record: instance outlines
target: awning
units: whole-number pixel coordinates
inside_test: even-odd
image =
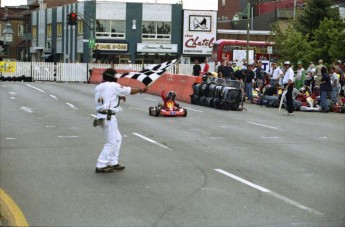
[[[44,54],[40,57],[43,58],[48,58],[53,54]]]

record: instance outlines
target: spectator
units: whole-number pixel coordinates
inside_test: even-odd
[[[305,86],[304,85],[305,77],[306,73],[304,67],[303,69],[302,62],[300,61],[296,64],[298,64],[297,75],[296,73],[295,82],[295,86],[298,91],[301,87]]]
[[[320,86],[320,82],[322,77],[322,74],[321,69],[326,66],[323,65],[323,59],[322,61],[320,58],[319,63],[316,67],[316,77],[317,75],[315,86]]]
[[[209,73],[209,66],[208,61],[206,58],[204,62],[203,74],[207,73],[208,71]]]
[[[293,97],[293,93],[292,95],[293,90],[294,74],[290,61],[285,61],[284,64],[285,70],[286,68],[285,74],[283,80],[284,87],[284,91],[287,91],[286,96],[286,103],[287,115],[292,115],[294,114]]]
[[[268,104],[268,106],[274,106],[274,104],[278,102],[278,90],[280,86],[281,85],[277,83],[273,86],[271,86],[265,89],[263,96],[263,100],[266,100]]]
[[[233,75],[232,75],[234,71],[231,65],[231,63],[232,62],[228,61],[227,60],[226,65],[224,68],[224,77],[226,80],[230,80],[233,79]]]
[[[270,72],[268,73],[270,77],[270,84],[271,86],[275,86],[275,84],[279,83],[279,79],[283,77],[283,73],[281,69],[278,66],[277,68],[277,64],[276,62],[272,62],[271,65]]]
[[[197,59],[195,61],[195,65],[193,67],[193,71],[192,75],[196,76],[200,76],[201,70],[201,65],[200,67],[199,63]]]
[[[225,61],[223,61],[222,60],[221,65],[218,66],[218,72],[217,70],[218,74],[219,79],[220,78],[224,78],[224,67]]]
[[[340,75],[336,73],[336,71],[335,67],[330,67],[330,76],[332,87],[332,103],[338,103],[338,98],[340,91],[340,82],[339,84]]]
[[[252,96],[253,82],[255,74],[253,70],[253,65],[248,65],[247,67],[247,71],[245,77],[245,88],[247,99],[250,103],[252,100]]]
[[[327,69],[325,66],[321,68],[322,77],[320,83],[320,105],[322,108],[322,112],[329,112],[329,104],[327,99],[328,93],[332,91],[332,86],[331,84],[329,75],[327,71]]]
[[[258,61],[257,66],[255,70],[256,85],[257,87],[260,91],[261,92],[263,87],[264,73],[264,69],[262,67],[262,62],[260,61]]]

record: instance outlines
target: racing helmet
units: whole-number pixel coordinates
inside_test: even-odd
[[[102,74],[103,78],[104,81],[115,82],[117,81],[117,78],[115,76],[117,72],[115,69],[111,68],[107,68]]]
[[[168,94],[166,99],[169,100],[174,101],[176,97],[176,93],[174,91],[170,91]]]
[[[304,93],[306,92],[306,88],[302,87],[299,89],[299,92]]]

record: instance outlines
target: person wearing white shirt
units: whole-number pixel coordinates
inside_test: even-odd
[[[270,84],[271,86],[275,86],[276,83],[279,83],[279,79],[283,77],[283,73],[281,69],[278,67],[277,66],[276,62],[272,62],[271,64],[270,75],[271,76],[270,80]]]
[[[292,115],[294,114],[293,95],[292,95],[294,83],[294,74],[290,61],[285,61],[284,64],[285,70],[286,68],[285,74],[283,79],[284,91],[287,91],[286,96],[286,103],[287,115]]]

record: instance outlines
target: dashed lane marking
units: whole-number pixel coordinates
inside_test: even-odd
[[[278,130],[282,130],[282,129],[275,127],[262,124],[256,123],[255,122],[247,121],[247,123],[256,125],[264,127],[273,129]]]
[[[147,141],[156,145],[165,149],[172,150],[174,150],[158,142],[144,136],[140,134],[136,133],[132,133],[132,134],[137,136]]]
[[[225,171],[221,169],[213,169],[216,171],[222,174],[238,181],[249,186],[276,198],[284,202],[289,204],[306,211],[310,213],[315,214],[320,216],[324,216],[324,214],[318,211],[311,208],[305,206],[282,195],[281,195],[263,187],[246,180],[230,173]]]
[[[28,84],[24,84],[27,86],[37,90],[38,91],[42,92],[42,93],[46,92],[34,86]]]

